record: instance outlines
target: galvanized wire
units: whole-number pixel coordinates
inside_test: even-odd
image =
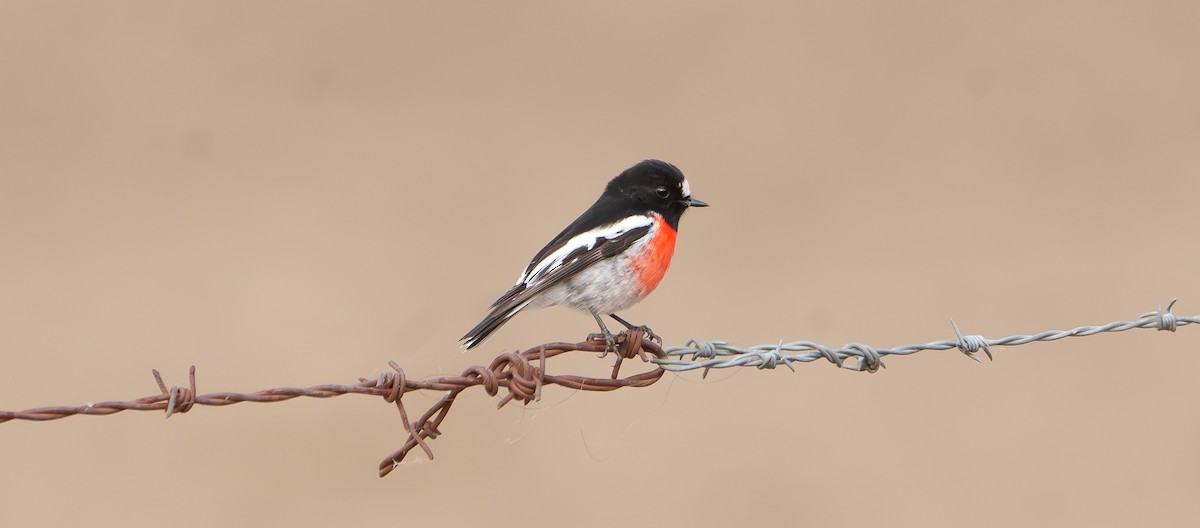
[[[686,346],[666,347],[663,353],[671,359],[657,359],[651,360],[665,370],[677,372],[699,370],[706,376],[710,370],[739,367],[754,367],[758,369],[773,369],[781,365],[794,371],[793,363],[804,363],[825,359],[842,368],[872,372],[884,367],[882,357],[890,355],[907,355],[926,350],[942,351],[956,349],[975,361],[979,361],[975,354],[981,350],[992,360],[991,347],[1024,345],[1033,342],[1058,340],[1069,337],[1084,337],[1106,332],[1118,332],[1140,328],[1153,328],[1160,331],[1174,331],[1180,326],[1200,323],[1200,316],[1176,316],[1170,311],[1178,299],[1174,299],[1164,308],[1145,313],[1136,321],[1119,321],[1097,326],[1083,326],[1069,330],[1057,330],[1025,335],[1015,335],[997,339],[987,339],[980,335],[963,335],[957,323],[950,321],[957,339],[905,345],[889,348],[877,348],[860,343],[851,343],[837,349],[809,341],[782,342],[744,347],[737,347],[725,341],[711,341],[689,340]],[[856,360],[853,364],[845,364],[848,359]]]

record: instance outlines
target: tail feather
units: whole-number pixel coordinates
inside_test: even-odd
[[[465,348],[470,349],[482,344],[491,334],[497,330],[505,323],[528,305],[530,301],[527,301],[518,305],[501,307],[494,309],[478,324],[463,336],[460,340],[465,342]]]

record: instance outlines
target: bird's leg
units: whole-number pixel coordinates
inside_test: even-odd
[[[589,310],[600,327],[601,331],[606,343],[606,348],[604,354],[605,356],[609,351],[616,352],[617,350],[617,342],[616,338],[608,329],[601,318],[598,312],[594,309],[589,309]]]
[[[648,326],[642,325],[634,325],[613,313],[610,313],[609,316],[624,326],[629,330],[639,329],[643,331],[648,338],[659,343],[661,346],[662,342],[661,337],[654,333]]]

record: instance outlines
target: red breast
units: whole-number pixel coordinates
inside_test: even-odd
[[[661,215],[653,214],[656,228],[652,237],[637,255],[633,257],[632,262],[643,296],[650,294],[661,281],[669,267],[674,250],[677,232],[665,220]]]

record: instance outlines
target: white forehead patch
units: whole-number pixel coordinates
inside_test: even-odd
[[[690,186],[688,182],[685,177],[681,184],[681,189],[683,197],[687,198],[691,196]]]

